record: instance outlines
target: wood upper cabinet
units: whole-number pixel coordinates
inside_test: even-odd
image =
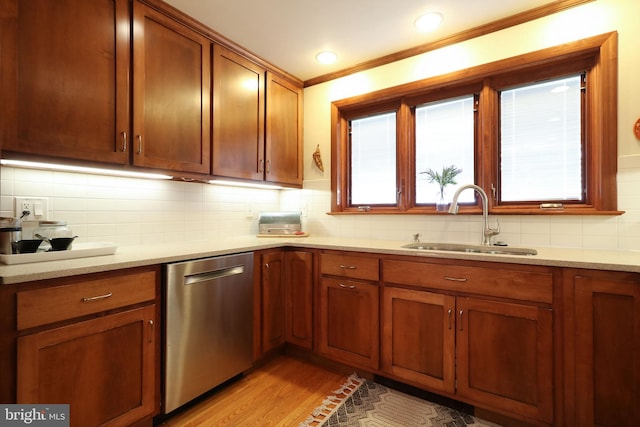
[[[130,16],[128,0],[105,0],[89,1],[67,0],[13,0],[3,2],[0,12],[0,68],[3,108],[0,117],[0,147],[3,152],[15,152],[64,158],[124,164],[130,162],[126,138],[129,130]]]
[[[210,133],[211,107],[211,72],[210,41],[199,33],[166,16],[158,11],[134,0],[133,43],[133,138],[131,142],[133,150],[133,164],[139,166],[208,174],[210,170],[211,137]]]
[[[245,58],[215,43],[213,50],[213,91],[214,109],[212,174],[216,176],[269,182],[298,187],[302,185],[302,88]]]
[[[567,371],[565,382],[570,385],[567,400],[569,407],[567,411],[568,425],[585,426],[636,426],[640,416],[640,275],[631,273],[582,270],[566,270],[565,276],[574,312],[573,327],[567,331],[568,347],[575,351],[567,351],[565,363]]]
[[[303,176],[303,148],[302,125],[303,97],[301,88],[271,72],[267,72],[266,118],[265,175],[265,180],[274,183],[287,185],[302,186]]]
[[[213,79],[214,83],[213,100],[213,147],[212,174],[218,176],[263,181],[265,162],[264,153],[264,83],[265,69],[222,46],[213,44]]]
[[[314,273],[313,269],[314,265],[314,253],[300,250],[286,251],[286,341],[307,349],[312,349],[313,345],[313,309]]]
[[[320,255],[320,269],[322,274],[319,285],[318,320],[319,327],[317,348],[320,353],[335,360],[357,367],[362,367],[369,370],[377,370],[379,366],[379,310],[378,261],[377,257],[359,256],[343,253],[327,252]]]

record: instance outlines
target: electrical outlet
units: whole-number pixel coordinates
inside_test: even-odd
[[[22,221],[40,221],[48,219],[48,198],[38,197],[15,197],[15,216],[22,219]]]

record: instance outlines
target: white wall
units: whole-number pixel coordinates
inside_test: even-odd
[[[503,216],[499,218],[502,231],[498,238],[512,245],[626,249],[640,249],[640,143],[632,134],[633,125],[640,114],[640,80],[638,76],[640,61],[637,44],[640,39],[640,2],[636,0],[597,0],[544,18],[441,49],[305,89],[305,178],[304,191],[282,194],[282,206],[286,209],[305,208],[309,213],[307,229],[312,233],[343,237],[394,239],[409,240],[413,233],[421,232],[423,240],[480,242],[481,225],[479,216],[377,215],[326,215],[330,210],[330,102],[337,100],[481,64],[612,31],[619,32],[619,59],[618,152],[619,156],[618,191],[618,208],[627,212],[620,216]],[[324,174],[312,165],[311,155],[318,144],[323,155],[325,168]]]

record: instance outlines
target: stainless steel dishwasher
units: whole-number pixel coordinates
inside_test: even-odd
[[[168,413],[251,367],[253,346],[253,252],[168,264],[166,268],[166,297],[165,314],[166,328],[164,414]]]

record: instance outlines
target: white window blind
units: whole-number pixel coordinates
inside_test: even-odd
[[[395,205],[397,201],[396,123],[396,112],[390,112],[351,120],[351,179],[350,204],[355,206],[362,205]]]
[[[474,183],[474,95],[425,104],[416,108],[415,112],[416,156],[416,204],[423,204],[436,203],[439,199],[440,189],[438,183],[429,183],[428,176],[422,172],[428,169],[441,173],[443,167],[455,166],[463,171],[455,178],[457,185],[448,185],[445,189],[445,199],[450,199],[457,188],[462,185]],[[471,191],[461,193],[460,202],[473,202],[475,194]]]
[[[581,75],[552,80],[505,90],[500,93],[500,152],[501,202],[527,201],[581,201],[583,197],[583,165],[581,137]]]

